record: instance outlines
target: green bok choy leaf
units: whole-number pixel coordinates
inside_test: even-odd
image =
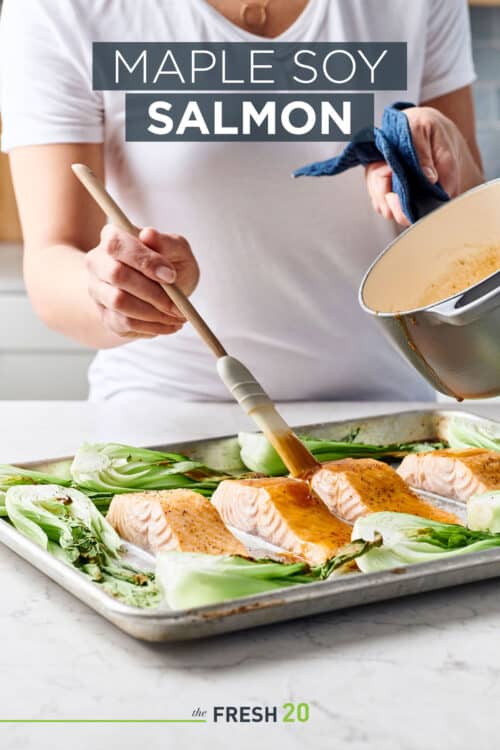
[[[72,461],[60,461],[46,466],[52,470],[50,473],[31,470],[9,465],[0,465],[0,517],[6,517],[7,513],[5,505],[5,494],[10,487],[18,485],[46,485],[73,486],[72,478],[70,474],[70,468]],[[86,494],[91,497],[94,504],[102,511],[106,511],[113,497],[113,493],[108,491],[103,493],[95,492],[89,490]]]
[[[371,542],[355,541],[348,545],[335,557],[318,567],[311,567],[302,562],[287,564],[266,560],[251,560],[236,556],[218,556],[196,553],[170,552],[160,552],[157,558],[156,576],[158,582],[163,589],[168,606],[173,609],[187,609],[222,602],[302,584],[312,583],[326,579],[335,571],[366,553],[366,551],[381,544],[381,537],[375,537]]]
[[[222,479],[232,477],[222,476],[200,463],[189,459],[179,454],[168,453],[113,443],[85,445],[78,450],[70,469],[74,484],[86,491],[90,491],[101,495],[122,493],[134,491],[188,488],[210,497]]]
[[[0,465],[0,517],[7,517],[7,512],[5,502],[5,495],[9,488],[18,485],[25,485],[30,484],[37,485],[56,484],[66,486],[70,484],[70,480],[62,480],[56,476],[38,471],[31,470],[9,465]]]
[[[352,441],[334,441],[303,436],[298,437],[320,463],[345,458],[371,458],[378,459],[386,457],[399,457],[411,452],[428,451],[444,447],[443,443],[421,443],[374,445],[359,443]],[[241,460],[250,470],[270,476],[278,476],[285,475],[287,471],[283,463],[274,449],[262,433],[253,433],[241,432],[238,437],[240,446]]]
[[[381,535],[383,542],[381,546],[367,550],[365,554],[357,560],[358,567],[365,573],[379,571],[419,563],[441,560],[454,555],[470,553],[500,546],[500,534],[491,534],[487,532],[472,530],[460,525],[446,524],[407,514],[388,512],[379,512],[358,519],[353,526],[353,538],[369,541]]]
[[[446,429],[446,437],[450,448],[458,450],[473,448],[479,448],[494,451],[500,451],[500,425],[486,425],[458,416],[450,419]]]
[[[11,487],[17,485],[23,485],[32,484],[36,485],[51,484],[56,484],[66,486],[70,485],[70,480],[63,480],[57,476],[37,471],[31,470],[9,465],[0,465],[0,490],[5,492]]]
[[[6,493],[5,504],[9,520],[25,536],[62,561],[77,568],[83,573],[99,584],[110,594],[130,605],[141,607],[150,607],[159,603],[160,595],[152,574],[139,571],[123,562],[123,542],[111,526],[99,512],[90,499],[77,489],[51,485],[18,485],[10,488]]]

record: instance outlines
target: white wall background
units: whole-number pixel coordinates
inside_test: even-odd
[[[40,399],[81,399],[87,397],[87,368],[94,354],[44,327],[32,310],[23,285],[21,272],[22,252],[20,246],[0,245],[0,400],[7,399],[33,400]]]

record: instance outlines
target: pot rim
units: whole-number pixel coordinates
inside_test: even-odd
[[[364,290],[370,274],[383,257],[405,236],[437,213],[448,209],[452,203],[463,200],[474,193],[489,189],[492,185],[500,185],[500,177],[486,182],[464,193],[421,219],[400,233],[375,259],[370,265],[363,278],[358,291],[358,301],[363,310],[373,316],[380,318],[400,318],[405,316],[428,312],[440,312],[440,308],[444,305],[448,306],[451,301],[461,298],[465,293],[473,290],[499,273],[500,268],[475,284],[455,294],[429,305],[396,312],[380,312],[373,309],[366,304],[363,298]],[[500,283],[499,286],[476,300],[460,308],[461,313],[469,310],[500,294]]]

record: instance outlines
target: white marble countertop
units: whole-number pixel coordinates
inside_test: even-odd
[[[419,750],[429,748],[491,750],[499,728],[498,707],[500,699],[500,582],[492,581],[253,630],[198,642],[155,646],[131,639],[5,548],[0,548],[1,616],[0,719],[148,719],[189,717],[197,706],[211,711],[212,705],[279,705],[302,701],[311,704],[311,717],[307,724],[0,724],[1,748],[41,750],[66,746],[76,750],[109,747],[188,750],[217,743],[218,748],[301,748],[322,749]],[[139,405],[89,405],[81,403],[0,403],[0,460],[4,463],[70,454],[82,440],[109,439],[147,444],[233,432],[249,424],[234,405],[175,404],[153,401]],[[294,424],[400,410],[398,404],[287,404],[281,411]],[[500,404],[474,405],[472,411],[500,419]]]

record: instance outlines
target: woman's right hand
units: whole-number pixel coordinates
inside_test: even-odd
[[[128,338],[148,338],[175,333],[181,329],[186,321],[161,286],[175,282],[188,297],[195,289],[199,279],[199,269],[188,242],[181,236],[162,234],[151,228],[142,229],[138,239],[126,232],[107,224],[102,230],[100,243],[96,248],[87,253],[88,287],[90,295],[99,309],[102,321],[107,329],[118,336]]]

